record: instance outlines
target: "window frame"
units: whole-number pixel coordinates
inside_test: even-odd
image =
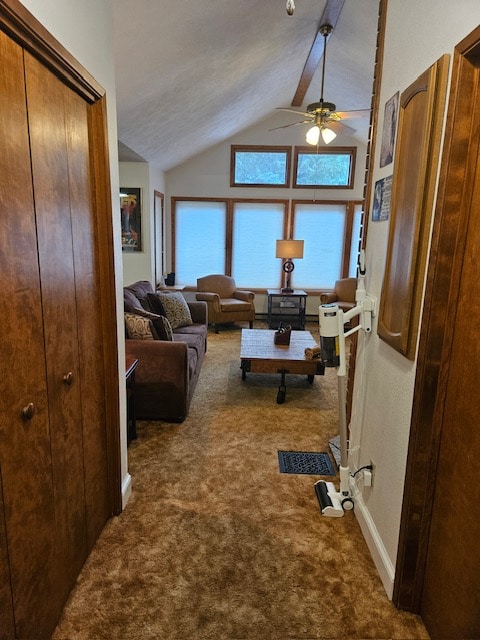
[[[330,147],[294,146],[292,187],[296,189],[306,189],[310,188],[323,189],[353,189],[354,185],[356,158],[357,147],[348,147],[344,146]],[[302,155],[350,155],[350,166],[348,180],[348,184],[341,185],[317,184],[297,184],[299,157]]]
[[[249,188],[255,187],[262,188],[289,188],[291,183],[292,147],[287,145],[231,145],[230,170],[230,187]],[[265,153],[285,153],[285,179],[283,183],[267,184],[269,183],[243,183],[235,181],[236,155],[237,152]]]

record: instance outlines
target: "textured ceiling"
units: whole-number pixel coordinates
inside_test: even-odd
[[[288,17],[283,0],[114,0],[114,28],[119,151],[121,160],[144,159],[164,170],[168,170],[212,146],[267,118],[272,118],[276,125],[298,120],[294,114],[283,114],[280,124],[275,107],[290,107],[304,64],[316,33],[325,4],[324,0],[297,0],[294,15]],[[364,109],[370,107],[379,0],[347,0],[328,45],[324,98],[337,105],[338,110]],[[320,68],[314,77],[302,108],[320,98]]]

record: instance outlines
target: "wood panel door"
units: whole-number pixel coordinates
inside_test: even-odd
[[[0,123],[5,134],[4,151],[0,160],[0,200],[4,214],[0,228],[0,266],[6,302],[2,311],[3,336],[0,348],[1,362],[8,363],[1,380],[0,407],[0,544],[0,638],[41,638],[50,636],[88,553],[110,514],[106,417],[99,248],[92,199],[88,104],[35,59],[0,31],[0,63],[8,71],[0,77]]]
[[[3,142],[0,157],[0,276],[4,298],[0,313],[2,322],[0,394],[0,640],[49,638],[86,556],[109,516],[121,510],[117,345],[111,193],[106,132],[106,102],[104,91],[77,61],[15,0],[0,0],[0,127]]]
[[[454,325],[443,417],[427,558],[421,607],[421,614],[433,638],[480,638],[480,548],[478,544],[480,529],[480,491],[477,479],[477,460],[480,449],[480,396],[478,389],[480,366],[480,342],[478,338],[478,321],[480,317],[480,272],[477,249],[480,245],[480,163],[478,156],[471,161],[477,165],[466,238]],[[480,109],[477,109],[477,121],[474,131],[479,131]],[[478,150],[478,137],[474,145]]]
[[[480,492],[477,480],[476,455],[480,442],[478,423],[480,404],[477,383],[480,366],[480,350],[477,331],[480,314],[480,271],[478,259],[480,227],[480,26],[455,47],[449,102],[446,114],[446,126],[425,296],[416,378],[394,594],[395,604],[421,615],[432,638],[480,638],[480,610],[477,602],[480,589],[480,553],[477,542],[480,532]]]
[[[10,589],[10,607],[15,609],[18,634],[28,638],[40,634],[54,623],[54,617],[45,616],[45,594],[53,591],[52,559],[55,554],[54,530],[55,520],[54,490],[51,469],[50,430],[47,400],[47,377],[45,364],[41,290],[37,254],[36,225],[30,163],[30,152],[24,82],[23,53],[21,48],[0,32],[0,51],[2,72],[0,76],[0,120],[3,137],[3,151],[0,155],[0,198],[2,217],[0,228],[0,267],[4,300],[2,307],[2,339],[0,343],[0,359],[3,365],[0,399],[0,466],[3,493],[5,538],[3,547],[7,552]],[[9,627],[1,625],[0,637],[13,637],[2,633]],[[21,415],[28,406],[28,415]]]
[[[56,557],[52,559],[55,575],[55,595],[60,603],[64,603],[86,558],[85,488],[83,465],[82,407],[75,284],[76,277],[73,255],[69,168],[70,160],[67,125],[70,120],[70,90],[33,57],[25,52],[25,73],[33,187],[35,200],[39,266],[42,296],[43,326],[50,425],[50,441],[52,460],[52,473],[55,495],[55,545]]]
[[[110,514],[109,503],[107,433],[105,403],[104,358],[102,320],[102,290],[99,279],[100,267],[98,237],[93,206],[89,161],[90,156],[87,105],[83,99],[70,91],[65,96],[66,106],[65,115],[73,256],[75,276],[75,293],[80,383],[82,404],[83,469],[85,480],[85,499],[87,548],[91,550]]]
[[[391,202],[391,217],[385,270],[378,322],[378,335],[391,346],[411,360],[415,359],[425,268],[427,261],[432,206],[442,128],[448,72],[448,56],[445,55],[423,73],[401,95]]]

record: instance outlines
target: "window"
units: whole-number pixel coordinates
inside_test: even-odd
[[[174,246],[175,255],[174,262],[176,283],[184,285],[196,285],[197,278],[208,274],[225,273],[226,237],[226,215],[227,205],[226,201],[179,200],[175,202],[173,222]]]
[[[294,205],[293,216],[293,239],[304,239],[304,258],[295,261],[295,269],[291,279],[296,288],[320,290],[333,288],[334,284],[337,279],[349,276],[355,277],[358,257],[363,205],[350,201],[333,201],[316,203],[296,201]]]
[[[327,148],[295,147],[294,164],[294,188],[353,188],[356,151],[355,147],[333,147]]]
[[[285,210],[286,206],[284,202],[277,203],[273,202],[234,202],[233,207],[232,273],[237,285],[241,287],[264,288],[274,288],[279,286],[279,268],[278,261],[275,257],[276,240],[283,237]]]
[[[351,201],[293,201],[291,215],[288,200],[214,199],[172,198],[172,224],[173,256],[172,269],[176,274],[177,285],[195,286],[198,277],[211,273],[223,273],[233,276],[239,288],[254,289],[279,288],[282,284],[282,260],[276,257],[276,240],[289,237],[304,240],[304,257],[294,261],[295,267],[290,283],[296,288],[318,291],[333,288],[335,280],[350,275],[355,277],[362,217],[362,203]]]
[[[362,231],[362,216],[363,208],[361,204],[354,204],[352,235],[351,242],[350,254],[349,277],[356,277],[357,273],[357,269],[360,250],[360,242]]]
[[[346,220],[346,208],[345,203],[330,203],[328,204],[296,204],[294,215],[294,230],[293,239],[304,239],[304,258],[295,261],[295,269],[292,277],[296,288],[309,289],[324,289],[332,288],[336,279],[342,275],[342,262]]]
[[[231,145],[231,186],[242,187],[246,186],[281,187],[289,185],[291,154],[291,147],[271,146],[245,146]]]

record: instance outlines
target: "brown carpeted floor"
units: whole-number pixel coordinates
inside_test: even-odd
[[[129,466],[133,481],[133,494],[123,514],[109,522],[84,567],[53,638],[57,640],[280,640],[429,638],[419,618],[396,610],[387,598],[352,511],[340,519],[322,518],[313,487],[316,476],[279,474],[277,450],[326,451],[329,438],[337,433],[336,370],[328,368],[325,377],[317,377],[312,386],[302,376],[288,378],[286,404],[275,403],[279,376],[249,374],[243,383],[239,366],[240,326],[209,334],[208,353],[188,418],[184,423],[138,422],[138,439],[129,447]]]

